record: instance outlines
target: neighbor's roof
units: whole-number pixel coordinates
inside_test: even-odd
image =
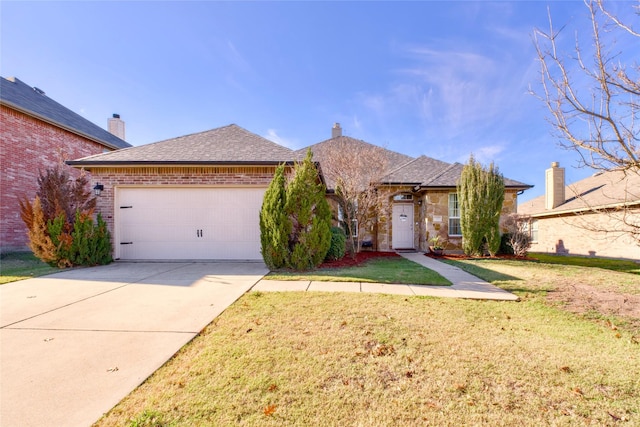
[[[294,161],[293,151],[246,130],[234,124],[223,127],[117,151],[87,157],[66,163],[71,165],[88,168],[99,166],[132,165],[174,165],[183,164],[193,165],[202,164],[276,164]]]
[[[553,209],[547,210],[545,206],[545,199],[544,195],[518,205],[518,213],[534,216],[546,216],[580,212],[595,209],[601,209],[633,205],[640,205],[640,172],[626,171],[611,171],[599,173],[570,185],[565,186],[565,202]]]
[[[32,87],[14,77],[6,78],[0,77],[0,103],[14,109],[94,141],[112,149],[126,148],[132,146],[126,142],[48,97],[42,90]]]

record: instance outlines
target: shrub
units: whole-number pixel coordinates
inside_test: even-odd
[[[329,249],[326,256],[326,260],[337,260],[343,258],[346,252],[346,235],[344,231],[341,227],[331,227],[331,241]]]
[[[502,227],[508,231],[503,236],[506,241],[506,245],[511,249],[511,253],[517,256],[526,257],[531,246],[531,238],[529,232],[529,222],[530,218],[527,216],[515,214],[510,214],[503,219]]]
[[[463,249],[465,254],[474,256],[482,254],[485,245],[492,257],[498,252],[500,244],[500,231],[499,227],[500,215],[504,198],[504,179],[492,162],[487,169],[475,160],[471,155],[469,161],[464,167],[457,188],[461,218],[460,222],[463,238]]]
[[[260,213],[260,224],[261,252],[264,261],[269,269],[274,270],[284,267],[288,256],[288,241],[291,228],[291,224],[284,211],[284,207],[286,202],[286,195],[284,169],[284,165],[280,165],[276,170],[274,177],[265,193],[262,206]]]
[[[312,154],[309,150],[304,161],[296,165],[293,178],[286,189],[286,200],[284,211],[291,223],[291,231],[289,237],[289,252],[290,256],[288,264],[291,268],[298,270],[306,270],[318,266],[325,258],[331,242],[331,233],[330,229],[331,213],[329,205],[325,197],[326,189],[324,185],[319,182],[318,171],[312,160]]]
[[[48,264],[62,268],[78,265],[90,265],[105,264],[112,261],[110,235],[105,223],[99,214],[95,225],[92,217],[96,202],[87,187],[87,181],[84,175],[75,180],[71,179],[66,171],[56,167],[39,175],[37,194],[32,203],[25,198],[20,198],[20,214],[28,229],[29,245],[35,256]]]

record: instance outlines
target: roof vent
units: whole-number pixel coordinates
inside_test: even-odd
[[[35,87],[33,87],[33,90],[37,93],[41,95],[45,95],[45,93],[42,89]]]
[[[113,118],[118,119],[120,118],[120,115],[115,113],[112,115]]]

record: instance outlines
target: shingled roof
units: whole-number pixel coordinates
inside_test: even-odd
[[[15,77],[7,78],[0,77],[0,104],[1,104],[59,127],[103,145],[111,149],[119,149],[132,146],[128,143],[48,97],[42,90],[29,86]]]
[[[545,196],[543,195],[518,205],[518,213],[534,216],[543,216],[582,212],[590,210],[611,208],[625,206],[640,205],[640,173],[629,171],[609,171],[596,174],[575,183],[565,186],[565,202],[552,209],[545,209]]]
[[[293,151],[246,130],[234,124],[227,126],[144,145],[87,157],[66,163],[71,165],[86,167],[112,165],[171,165],[184,164],[193,165],[216,164],[247,164],[258,165],[286,163],[295,160]]]

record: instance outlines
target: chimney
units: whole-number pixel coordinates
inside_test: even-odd
[[[342,136],[342,129],[340,125],[340,123],[334,123],[332,130],[332,138],[334,138]]]
[[[125,123],[120,118],[120,114],[113,114],[113,117],[108,119],[108,131],[112,134],[125,141]]]
[[[565,169],[560,167],[558,162],[552,162],[551,168],[546,170],[545,181],[545,208],[548,210],[553,209],[565,202]]]

